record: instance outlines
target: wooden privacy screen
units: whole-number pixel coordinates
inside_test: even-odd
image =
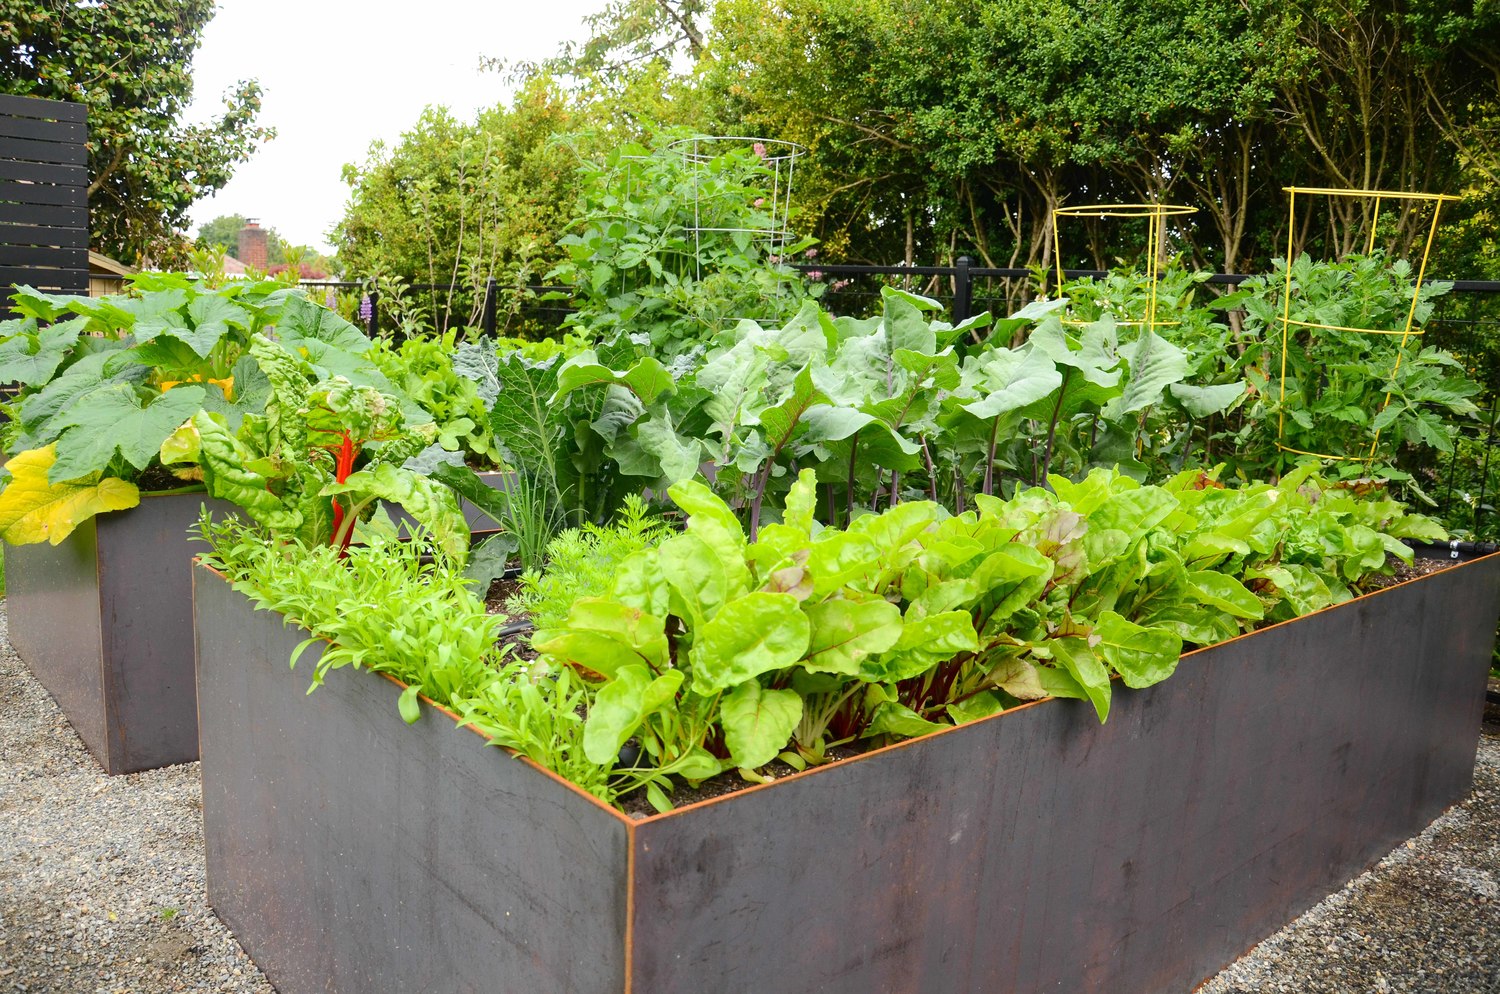
[[[0,95],[0,319],[10,318],[9,293],[13,284],[25,284],[50,293],[86,293],[88,289],[87,131],[85,107],[79,103]]]

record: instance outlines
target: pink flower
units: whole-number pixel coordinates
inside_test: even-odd
[[[818,253],[816,248],[810,248],[806,250],[805,255],[806,258],[811,259],[816,257]]]
[[[809,270],[806,275],[811,281],[821,281],[823,277],[823,272],[816,270]]]
[[[752,146],[752,150],[757,157],[764,159],[767,157],[767,150],[765,145],[761,142],[755,142]]]
[[[765,201],[763,197],[761,198],[757,198],[753,201],[752,206],[756,208],[759,208],[763,206]]]

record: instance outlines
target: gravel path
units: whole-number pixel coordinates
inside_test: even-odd
[[[273,990],[208,907],[205,897],[199,771],[197,763],[123,777],[105,777],[51,699],[15,655],[0,608],[0,992],[20,994],[160,994],[189,991],[228,994],[273,994]],[[1201,988],[1201,994],[1346,994],[1500,994],[1500,735],[1483,735],[1480,744],[1474,793],[1373,869],[1269,939]]]

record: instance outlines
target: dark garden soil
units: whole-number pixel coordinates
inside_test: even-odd
[[[153,464],[147,467],[135,481],[139,490],[144,493],[178,490],[187,487],[198,485],[201,481],[180,478],[163,466]]]
[[[1456,560],[1448,558],[1437,558],[1417,557],[1410,566],[1391,555],[1387,562],[1393,569],[1393,574],[1388,576],[1381,575],[1369,578],[1362,585],[1362,589],[1367,592],[1382,589],[1410,580],[1436,573],[1461,564],[1462,560]]]

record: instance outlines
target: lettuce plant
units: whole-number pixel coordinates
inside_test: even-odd
[[[379,341],[370,350],[370,359],[403,394],[409,397],[430,414],[437,428],[437,442],[445,452],[461,453],[466,463],[481,468],[498,468],[504,460],[490,429],[488,408],[475,381],[455,370],[455,353],[458,348],[456,330],[433,338],[407,338],[398,348]]]

